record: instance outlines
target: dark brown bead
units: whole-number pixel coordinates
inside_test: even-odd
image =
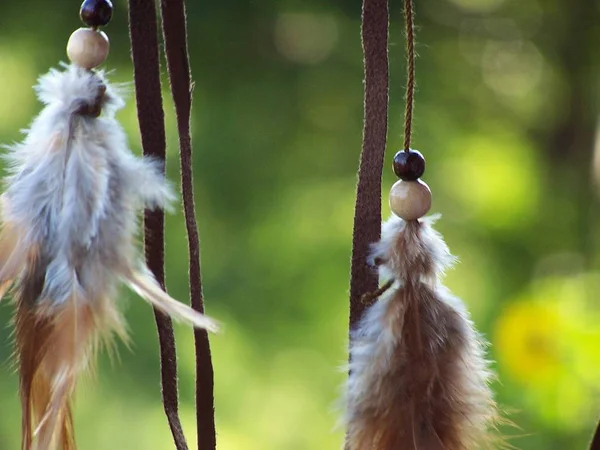
[[[112,16],[113,6],[110,0],[86,0],[81,4],[80,15],[82,22],[90,27],[95,28],[107,25],[111,19]]]
[[[396,153],[393,162],[393,169],[396,175],[397,176],[404,181],[413,181],[419,179],[423,174],[425,170],[425,160],[422,154],[416,150],[411,149],[407,152],[403,150]]]

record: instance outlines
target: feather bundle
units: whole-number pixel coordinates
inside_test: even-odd
[[[120,280],[126,283],[153,306],[176,319],[183,320],[197,327],[216,330],[213,321],[170,297],[164,292],[145,265],[135,243],[138,226],[138,214],[142,208],[166,207],[173,196],[162,175],[160,162],[134,156],[128,148],[125,133],[113,116],[124,104],[117,92],[106,81],[102,72],[93,72],[70,64],[62,70],[53,70],[41,77],[35,90],[45,107],[26,132],[24,141],[11,147],[6,157],[10,169],[1,198],[0,269],[0,290],[3,294],[12,287],[12,296],[16,303],[15,332],[23,417],[23,450],[74,449],[75,445],[69,402],[79,374],[91,365],[98,342],[114,334],[126,337],[124,322],[117,308],[116,291]]]
[[[406,221],[394,216],[383,225],[381,241],[372,247],[371,262],[378,265],[381,278],[393,280],[391,287],[368,309],[352,334],[350,372],[346,396],[347,450],[466,450],[485,448],[496,419],[496,407],[489,385],[492,374],[485,359],[485,344],[475,330],[463,303],[442,286],[439,277],[454,260],[442,238],[432,227],[432,219]]]

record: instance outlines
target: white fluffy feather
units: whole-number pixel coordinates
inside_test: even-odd
[[[45,107],[26,132],[25,141],[10,147],[5,157],[9,164],[9,175],[5,180],[2,218],[5,224],[18,231],[19,241],[7,259],[25,255],[34,247],[47,266],[43,300],[57,304],[63,302],[74,288],[81,291],[84,298],[93,298],[95,293],[115,284],[119,278],[128,279],[142,261],[135,245],[135,237],[138,233],[138,215],[143,207],[154,208],[166,206],[174,197],[162,174],[159,162],[149,158],[138,158],[129,150],[125,133],[115,118],[115,112],[125,104],[118,94],[106,81],[103,73],[92,73],[71,64],[64,71],[52,70],[41,78],[36,90]],[[103,115],[97,118],[76,114],[81,105],[92,105],[98,101],[99,90],[107,88],[102,100]]]
[[[2,231],[0,237],[0,293],[4,293],[10,284],[15,283],[14,297],[18,305],[15,322],[24,415],[24,449],[48,449],[60,442],[64,449],[74,449],[69,401],[78,373],[87,366],[97,340],[111,331],[123,335],[122,321],[116,307],[116,292],[119,282],[126,282],[151,304],[166,313],[202,328],[217,329],[213,321],[163,292],[147,268],[135,243],[138,232],[138,216],[143,208],[164,208],[174,196],[165,181],[159,162],[148,158],[137,158],[129,150],[125,133],[115,118],[115,112],[125,104],[101,72],[91,72],[72,65],[62,70],[53,70],[40,78],[36,91],[45,107],[25,133],[25,140],[8,148],[5,158],[9,167],[1,200]]]

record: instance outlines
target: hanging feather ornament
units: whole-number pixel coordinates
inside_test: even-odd
[[[433,219],[418,219],[411,218],[428,210],[429,191],[424,182],[401,180],[392,188],[391,205],[394,215],[383,225],[382,240],[373,247],[372,261],[378,265],[381,276],[392,281],[385,293],[366,312],[352,336],[350,374],[347,389],[347,450],[466,450],[483,448],[489,440],[488,430],[496,421],[496,407],[488,384],[492,376],[485,358],[485,344],[475,330],[463,303],[449,292],[440,282],[440,274],[454,262],[443,239],[432,227]]]
[[[367,309],[351,334],[350,353],[350,373],[346,391],[347,408],[345,418],[347,429],[346,450],[470,450],[486,448],[491,441],[491,431],[497,420],[497,408],[489,385],[492,375],[485,357],[486,344],[474,328],[464,304],[441,284],[441,275],[455,261],[442,238],[432,227],[434,218],[423,218],[431,207],[431,191],[420,179],[425,169],[425,160],[420,152],[410,148],[411,126],[414,85],[414,51],[411,0],[406,0],[409,76],[404,150],[395,154],[393,168],[400,180],[393,185],[389,199],[392,217],[383,224],[381,240],[372,246],[370,263],[378,267],[380,278],[387,281],[375,295],[380,298]]]
[[[92,364],[98,343],[114,334],[125,337],[125,325],[117,307],[116,285],[122,280],[153,306],[165,313],[200,328],[217,329],[213,321],[167,295],[148,270],[136,247],[137,216],[143,207],[160,208],[167,206],[173,195],[166,184],[158,161],[135,157],[128,148],[125,133],[113,116],[124,104],[115,88],[109,85],[103,72],[91,70],[104,62],[109,50],[108,38],[97,28],[107,24],[112,14],[112,6],[109,0],[86,0],[81,7],[81,19],[91,28],[81,28],[71,35],[67,47],[70,65],[42,76],[36,90],[45,107],[31,125],[23,142],[8,148],[9,175],[5,180],[5,190],[1,197],[0,282],[2,294],[11,288],[16,305],[15,332],[23,417],[23,450],[75,449],[70,403],[78,375]]]

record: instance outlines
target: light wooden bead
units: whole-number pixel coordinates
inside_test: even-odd
[[[109,42],[108,38],[104,32],[99,31],[88,28],[81,28],[72,33],[68,41],[67,48],[67,54],[71,62],[83,68],[90,69],[97,67],[105,61],[109,52]]]
[[[399,217],[407,221],[411,220],[415,220],[424,216],[430,210],[432,197],[428,185],[420,180],[410,181],[399,180],[392,187],[390,192],[389,201],[390,207],[392,212]]]

